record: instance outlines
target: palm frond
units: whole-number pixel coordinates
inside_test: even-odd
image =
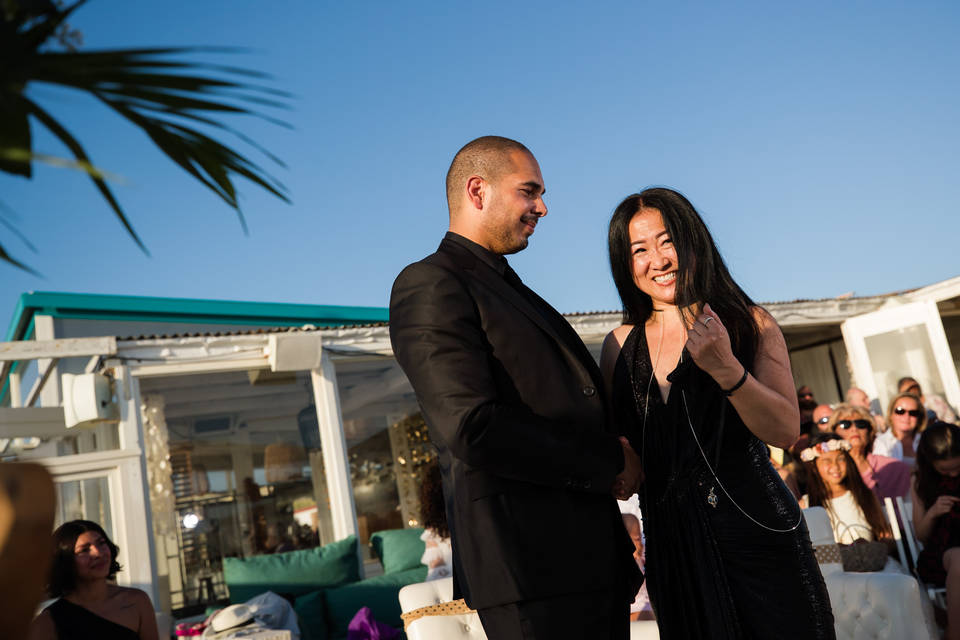
[[[30,177],[32,161],[51,158],[33,152],[28,119],[34,119],[60,139],[75,158],[70,165],[86,170],[107,203],[141,249],[147,250],[104,180],[105,174],[93,165],[80,142],[49,113],[24,95],[30,84],[47,83],[80,90],[94,96],[145,133],[161,153],[218,196],[235,211],[245,233],[247,226],[239,205],[235,178],[242,177],[286,202],[290,201],[283,183],[243,155],[197,127],[228,133],[256,150],[278,166],[284,166],[281,160],[240,132],[218,120],[224,116],[246,116],[259,118],[283,127],[288,123],[264,113],[263,109],[289,109],[290,94],[269,86],[270,76],[248,69],[188,60],[195,53],[235,53],[243,49],[218,47],[166,47],[89,51],[49,51],[41,49],[69,15],[86,1],[80,0],[67,8],[51,11],[48,7],[12,18],[0,15],[0,171]],[[5,0],[22,5],[25,0]]]
[[[30,114],[35,117],[70,150],[78,161],[93,165],[81,144],[61,124],[40,107],[25,97],[20,98],[27,104]],[[89,176],[101,194],[111,207],[134,241],[146,255],[150,255],[148,250],[133,228],[122,209],[110,190],[103,178],[95,175]]]

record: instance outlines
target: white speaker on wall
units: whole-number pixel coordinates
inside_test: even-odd
[[[113,384],[111,379],[99,373],[63,374],[61,378],[65,424],[67,428],[94,426],[102,423],[119,421],[119,410],[113,398]]]

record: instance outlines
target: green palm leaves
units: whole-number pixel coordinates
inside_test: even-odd
[[[0,0],[0,171],[30,178],[33,163],[41,158],[32,148],[31,124],[37,124],[47,129],[68,148],[74,160],[70,165],[85,171],[137,245],[147,251],[105,180],[78,139],[53,116],[25,93],[31,83],[49,83],[86,92],[144,131],[163,154],[212,191],[236,211],[245,232],[246,226],[237,198],[235,179],[239,175],[289,203],[284,186],[256,164],[210,135],[211,131],[231,134],[283,167],[281,162],[244,135],[217,120],[222,115],[254,115],[284,126],[283,122],[264,116],[258,109],[287,107],[288,94],[255,83],[265,80],[265,75],[237,68],[186,62],[182,58],[189,53],[232,50],[173,48],[85,51],[51,51],[43,48],[63,30],[64,20],[86,0],[81,0],[67,8],[59,8],[48,0]],[[0,259],[16,266],[27,268],[7,253],[0,244]]]

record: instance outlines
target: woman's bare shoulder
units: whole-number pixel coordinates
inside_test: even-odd
[[[48,609],[44,609],[31,623],[29,629],[29,640],[56,640],[57,636],[55,626],[52,615]]]
[[[619,353],[623,344],[635,325],[624,324],[609,332],[605,338],[602,346],[601,359],[605,360],[609,357],[616,357]]]
[[[755,322],[761,333],[770,328],[770,326],[780,328],[773,316],[763,306],[756,305],[750,309]]]

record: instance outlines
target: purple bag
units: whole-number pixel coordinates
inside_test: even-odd
[[[402,637],[400,631],[386,624],[379,622],[374,618],[370,608],[365,606],[360,609],[348,625],[347,640],[398,640]]]

